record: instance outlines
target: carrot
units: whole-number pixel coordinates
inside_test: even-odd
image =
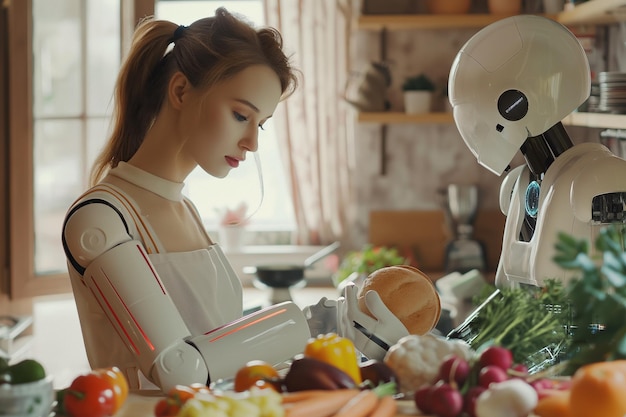
[[[301,400],[283,403],[285,411],[285,417],[308,417],[312,416],[321,417],[328,417],[332,416],[355,396],[359,395],[360,391],[356,389],[340,389],[325,391],[317,394],[313,393],[306,399],[306,391],[302,391]],[[283,398],[289,395],[283,395]]]
[[[537,404],[533,411],[534,414],[540,417],[569,417],[571,413],[570,410],[570,393],[566,390],[561,391],[556,389],[555,391],[539,399]]]
[[[321,389],[313,389],[309,390],[306,390],[282,393],[282,400],[283,404],[288,404],[295,403],[306,400],[314,398],[318,398],[322,397],[327,396],[331,393],[339,393],[347,391],[352,391],[355,396],[358,391],[359,390],[353,389],[323,390]]]
[[[369,417],[392,417],[396,415],[397,409],[397,404],[395,400],[392,396],[382,396],[379,400],[373,411],[369,415]]]
[[[378,395],[371,390],[367,389],[361,391],[355,396],[353,397],[338,410],[332,417],[366,417],[374,410],[378,403],[379,399]]]

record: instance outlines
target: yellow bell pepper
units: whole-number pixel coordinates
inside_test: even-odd
[[[342,337],[334,333],[329,333],[309,339],[305,347],[304,356],[316,359],[327,363],[334,366],[349,375],[358,386],[362,381],[357,353],[353,343],[350,339]]]

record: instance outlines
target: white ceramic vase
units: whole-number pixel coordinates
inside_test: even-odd
[[[218,231],[219,241],[220,246],[227,252],[238,252],[242,249],[244,241],[244,235],[245,229],[243,226],[233,225],[232,226],[228,225],[229,226],[220,226]]]
[[[404,92],[404,102],[405,112],[409,114],[414,114],[427,113],[431,111],[432,103],[432,98],[433,94],[431,91],[417,90],[409,90]]]

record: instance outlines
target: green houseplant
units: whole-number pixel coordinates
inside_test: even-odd
[[[369,244],[364,246],[361,250],[348,252],[343,258],[337,271],[333,276],[334,285],[338,286],[352,274],[366,276],[378,269],[388,266],[407,264],[407,259],[399,253],[398,249],[382,246],[377,246]]]
[[[626,226],[619,224],[612,224],[600,230],[594,241],[582,240],[560,232],[556,246],[557,251],[554,260],[563,268],[572,272],[572,278],[567,287],[568,295],[571,311],[571,325],[568,330],[569,336],[568,374],[572,374],[580,367],[594,362],[610,360],[626,359],[626,326],[624,319],[626,312]]]
[[[422,73],[418,75],[407,77],[404,82],[402,87],[403,91],[428,91],[432,92],[435,91],[435,85],[433,81],[426,75]]]
[[[436,87],[433,81],[426,75],[422,73],[417,75],[406,78],[402,86],[404,101],[405,111],[410,114],[425,113],[429,112],[431,110],[432,102],[432,97]]]

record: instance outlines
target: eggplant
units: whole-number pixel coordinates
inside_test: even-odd
[[[394,382],[399,385],[398,378],[394,370],[388,365],[382,361],[371,359],[370,360],[363,362],[359,365],[360,369],[361,377],[364,383],[367,383],[370,388],[373,388],[384,383]]]
[[[317,359],[304,356],[297,356],[293,361],[287,373],[283,379],[283,387],[287,392],[291,392],[316,389],[321,390],[331,390],[356,387],[356,383],[353,378],[339,368]]]

